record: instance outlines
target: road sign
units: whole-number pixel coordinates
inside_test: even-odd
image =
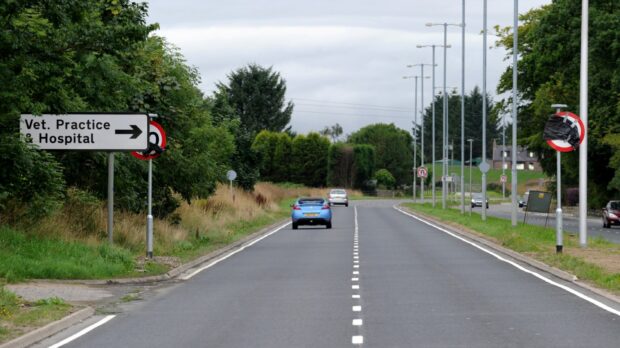
[[[147,149],[149,128],[148,115],[144,114],[71,114],[57,115],[47,114],[39,116],[28,114],[22,114],[20,120],[20,132],[41,149],[48,150],[79,150],[102,151],[129,151],[136,150],[143,151]]]
[[[577,146],[583,142],[585,135],[585,127],[581,119],[576,114],[569,112],[560,112],[553,115],[554,117],[558,117],[562,118],[565,124],[571,128],[575,128],[577,132],[579,139],[579,143],[575,146],[571,145],[568,141],[561,139],[547,139],[547,143],[553,148],[557,151],[564,152],[571,152],[576,150]],[[545,129],[546,134],[547,133],[547,129]],[[549,126],[546,124],[546,128]]]
[[[489,172],[490,168],[490,166],[487,161],[484,161],[480,163],[479,168],[482,173],[486,173]]]
[[[451,176],[444,176],[442,177],[443,181],[444,182],[453,182],[453,177]]]
[[[229,170],[226,175],[228,180],[231,181],[235,180],[237,177],[237,173],[233,170]]]
[[[425,167],[418,167],[417,172],[417,176],[421,178],[427,178],[428,176],[428,169]]]
[[[500,182],[502,183],[506,183],[507,181],[507,176],[503,174],[500,177]]]
[[[154,121],[150,121],[150,130],[148,138],[149,142],[148,151],[137,151],[130,153],[135,157],[139,159],[144,160],[154,159],[160,156],[166,146],[166,135],[164,130],[161,125]]]

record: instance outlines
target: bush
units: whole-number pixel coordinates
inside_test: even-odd
[[[396,183],[396,181],[393,175],[386,169],[380,169],[375,173],[375,177],[379,186],[388,189],[393,189]]]

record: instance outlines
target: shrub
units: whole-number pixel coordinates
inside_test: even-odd
[[[393,175],[386,169],[380,169],[375,173],[375,177],[379,186],[387,189],[391,189],[395,187],[396,181]]]

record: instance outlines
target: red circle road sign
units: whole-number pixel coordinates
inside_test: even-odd
[[[507,176],[503,174],[503,175],[500,176],[500,182],[502,183],[506,183],[507,181]]]
[[[583,142],[585,135],[585,126],[580,118],[575,114],[567,111],[565,112],[560,112],[555,114],[556,117],[563,117],[577,126],[577,130],[579,134],[579,145]],[[575,150],[569,143],[563,140],[547,140],[547,143],[554,149],[561,152],[571,152]]]
[[[426,167],[418,167],[417,172],[417,176],[421,178],[426,178],[428,175],[428,171]]]
[[[154,121],[150,121],[150,128],[148,140],[149,142],[149,146],[153,144],[157,145],[160,149],[165,149],[166,145],[166,133],[161,125]],[[141,152],[135,151],[130,153],[135,157],[139,159],[144,160],[154,159],[160,156],[162,152],[158,152],[154,150],[147,150],[149,151]]]

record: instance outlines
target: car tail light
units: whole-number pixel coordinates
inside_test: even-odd
[[[329,204],[324,204],[322,208],[323,209],[330,209],[330,208]]]
[[[298,206],[300,205],[295,205],[297,204],[293,205],[293,210],[300,210],[302,209]]]

